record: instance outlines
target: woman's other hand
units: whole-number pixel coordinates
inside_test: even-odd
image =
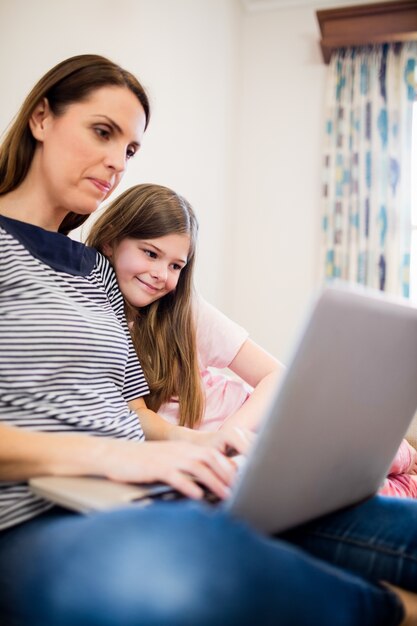
[[[230,491],[230,486],[234,480],[236,472],[236,464],[220,451],[221,445],[196,445],[192,442],[182,441],[166,441],[160,442],[154,441],[141,443],[113,440],[107,440],[102,443],[107,449],[104,454],[105,464],[100,474],[114,480],[122,482],[144,483],[161,481],[170,485],[188,497],[195,499],[202,499],[205,487],[222,499],[228,498]],[[230,445],[237,446],[242,450],[247,448],[245,437],[237,434],[225,441],[224,446]]]

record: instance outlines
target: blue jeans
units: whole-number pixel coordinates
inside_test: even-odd
[[[289,532],[282,534],[281,538],[324,560],[337,566],[345,568],[373,580],[383,580],[417,593],[417,500],[380,496],[376,496],[364,503],[327,516]]]
[[[310,525],[290,538],[325,559],[338,562],[341,567],[334,566],[281,539],[263,537],[220,511],[190,502],[160,503],[143,509],[134,507],[82,516],[58,508],[0,534],[0,623],[9,626],[248,626],[258,625],[303,626],[384,626],[400,624],[404,612],[395,595],[386,589],[344,569],[351,567],[375,580],[384,579],[416,588],[416,564],[417,502],[375,498],[366,504]],[[359,521],[352,531],[352,518]]]

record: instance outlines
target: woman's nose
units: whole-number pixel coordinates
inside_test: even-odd
[[[113,170],[117,173],[123,173],[126,167],[127,160],[126,155],[126,151],[124,146],[116,145],[112,145],[114,146],[109,146],[105,158],[105,166]]]

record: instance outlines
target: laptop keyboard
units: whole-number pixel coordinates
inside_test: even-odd
[[[166,485],[165,487],[152,494],[148,494],[145,500],[142,498],[137,501],[143,504],[149,504],[156,501],[163,502],[183,500],[188,498],[178,491]],[[209,490],[200,484],[204,491],[203,501],[211,505],[215,505],[221,501],[219,497]],[[233,457],[237,465],[237,474],[239,475],[245,460],[244,455],[237,455]]]
[[[147,504],[158,501],[159,502],[165,502],[183,500],[189,499],[185,495],[178,491],[173,489],[159,493],[151,494],[145,499]],[[215,504],[219,502],[220,498],[213,493],[208,490],[204,489],[203,501],[211,504]],[[145,504],[144,499],[139,499],[137,502],[141,504]]]

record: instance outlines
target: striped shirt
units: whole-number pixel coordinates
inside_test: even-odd
[[[60,234],[43,230],[39,227],[0,216],[0,422],[28,430],[61,433],[82,433],[98,436],[142,440],[144,436],[136,413],[129,409],[127,402],[147,394],[149,390],[132,344],[124,315],[124,304],[112,267],[104,257],[93,249]],[[26,483],[4,482],[0,483],[0,530],[31,518],[48,509],[52,505],[31,493]]]

